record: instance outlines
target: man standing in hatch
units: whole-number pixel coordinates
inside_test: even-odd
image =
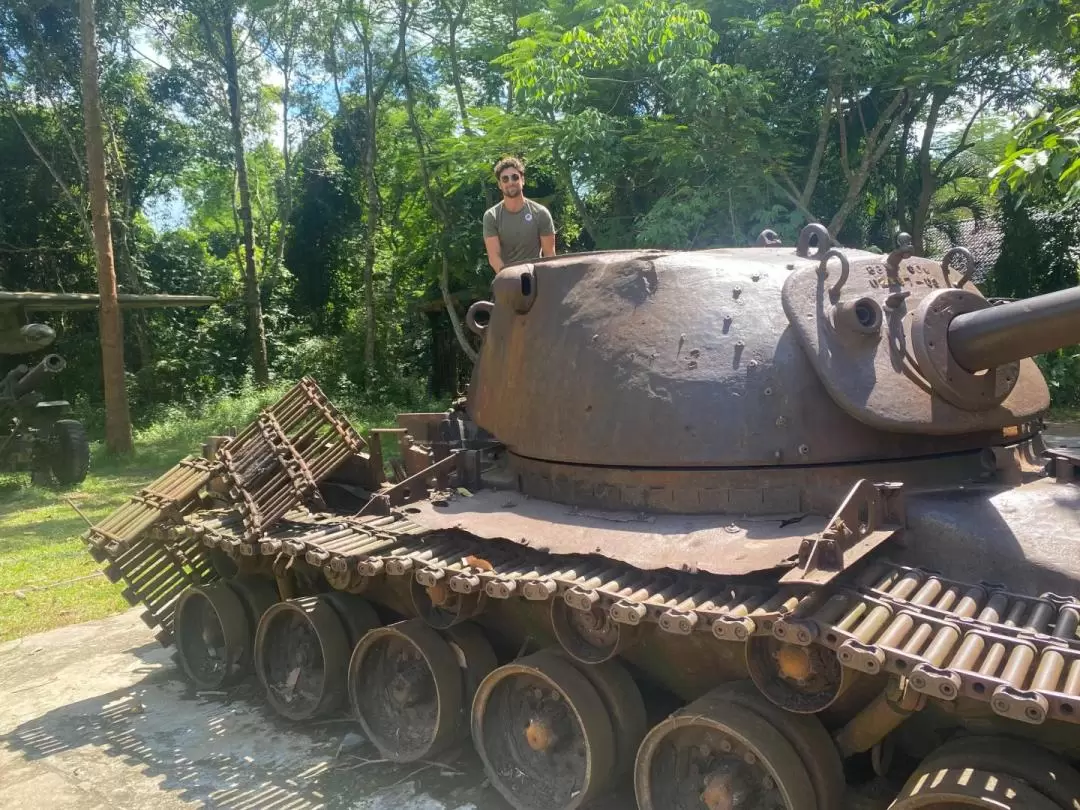
[[[504,266],[544,256],[555,256],[555,238],[553,220],[548,209],[535,201],[527,199],[524,194],[525,177],[523,163],[516,158],[508,157],[499,161],[494,168],[503,199],[485,212],[483,220],[483,235],[490,265],[497,274]]]

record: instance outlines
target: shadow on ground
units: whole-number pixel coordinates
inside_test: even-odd
[[[474,750],[468,742],[430,761],[399,764],[383,761],[374,747],[367,743],[358,724],[345,718],[297,724],[278,717],[264,701],[253,679],[225,693],[196,693],[181,677],[168,651],[155,644],[146,644],[123,652],[130,664],[131,684],[99,695],[57,706],[0,736],[0,771],[15,779],[35,778],[44,769],[65,779],[65,787],[78,786],[78,806],[161,808],[190,805],[241,810],[308,810],[312,808],[354,808],[366,810],[507,810],[508,806],[487,781]],[[628,785],[604,804],[604,810],[635,806]],[[37,802],[37,807],[60,807],[59,802]]]
[[[441,758],[442,762],[398,765],[381,761],[376,750],[358,736],[359,728],[346,721],[293,725],[276,719],[249,683],[226,695],[196,696],[168,665],[154,671],[130,687],[60,707],[18,727],[0,739],[7,750],[20,752],[29,763],[80,751],[118,757],[137,769],[134,778],[159,777],[157,789],[175,793],[182,802],[237,810],[272,807],[276,810],[305,810],[318,807],[397,808],[502,810],[505,806],[485,783],[474,752],[464,748]],[[115,798],[122,807],[124,794],[132,795],[126,780],[111,779],[95,783],[92,790],[109,804]]]

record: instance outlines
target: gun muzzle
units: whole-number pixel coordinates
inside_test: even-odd
[[[66,362],[63,357],[58,354],[49,354],[30,370],[12,386],[12,395],[17,399],[35,390],[43,385],[49,377],[62,371],[66,366]]]

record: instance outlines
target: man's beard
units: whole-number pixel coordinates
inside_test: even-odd
[[[521,195],[521,188],[513,188],[515,189],[504,190],[503,193],[505,197],[513,198]]]

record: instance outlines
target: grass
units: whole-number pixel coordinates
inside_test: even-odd
[[[1062,422],[1080,422],[1080,406],[1056,406],[1051,408],[1049,413],[1046,418],[1047,422],[1061,423]]]
[[[61,626],[113,615],[129,607],[120,595],[123,584],[113,584],[100,574],[101,566],[90,557],[80,536],[88,525],[68,502],[75,504],[91,521],[97,522],[186,455],[200,452],[204,438],[232,427],[240,429],[253,419],[259,409],[276,401],[289,387],[280,386],[213,402],[197,414],[175,409],[153,424],[135,433],[136,454],[122,461],[106,458],[99,442],[92,446],[92,469],[84,483],[64,491],[30,485],[29,474],[0,476],[0,642]],[[353,425],[362,432],[372,426],[392,424],[396,412],[415,409],[411,406],[365,408],[361,419],[358,408],[341,404]],[[418,408],[441,410],[447,406],[426,402]]]

